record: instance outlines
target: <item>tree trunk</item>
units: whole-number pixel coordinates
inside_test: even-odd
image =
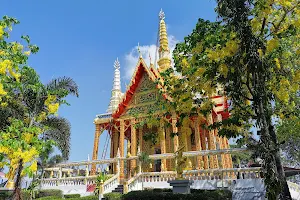
[[[19,162],[17,171],[17,175],[15,183],[15,187],[13,195],[13,198],[11,199],[16,200],[21,200],[21,175],[23,168],[23,159],[20,159]]]
[[[271,121],[271,116],[267,116],[268,114],[267,109],[268,111],[268,105],[263,103],[262,98],[259,101],[259,106],[258,110],[260,118],[259,122],[261,127],[261,132],[262,142],[267,145],[265,145],[269,152],[273,152],[275,153],[274,158],[269,158],[272,159],[275,165],[276,169],[274,169],[275,175],[278,179],[280,183],[281,187],[281,191],[274,191],[277,195],[276,199],[285,200],[292,200],[285,176],[283,167],[281,162],[280,151],[279,145],[277,141],[277,137],[275,133],[274,128]],[[258,81],[263,80],[262,78]],[[265,83],[260,83],[263,84]]]
[[[275,156],[275,160],[278,174],[280,182],[281,182],[283,189],[282,193],[281,191],[281,197],[282,195],[283,199],[291,200],[292,199],[291,196],[287,182],[285,175],[284,169],[281,161],[280,150],[280,144],[278,144],[277,136],[274,130],[274,126],[272,125],[271,124],[270,133],[271,137],[276,145],[275,148],[276,152]]]

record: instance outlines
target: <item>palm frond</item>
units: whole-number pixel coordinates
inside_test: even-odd
[[[72,79],[73,78],[63,76],[63,77],[56,78],[52,80],[47,84],[45,85],[47,89],[48,90],[56,92],[58,92],[58,96],[60,94],[68,95],[67,94],[75,95],[77,97],[79,96],[79,92],[77,83]]]
[[[41,123],[50,128],[44,133],[45,139],[50,139],[55,141],[58,148],[61,151],[63,159],[67,160],[69,158],[70,150],[70,140],[71,130],[71,126],[68,120],[62,117],[51,116]]]

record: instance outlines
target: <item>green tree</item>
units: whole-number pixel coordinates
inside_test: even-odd
[[[222,122],[218,122],[204,128],[210,129],[219,128],[218,134],[233,137],[242,135],[250,148],[256,151],[255,154],[263,159],[263,169],[268,199],[290,199],[290,195],[286,181],[280,157],[280,145],[277,138],[273,121],[274,116],[288,119],[295,118],[297,93],[299,89],[300,77],[299,62],[299,1],[295,0],[288,1],[266,0],[218,0],[216,10],[219,17],[219,22],[211,22],[200,19],[192,33],[184,39],[184,42],[178,44],[173,52],[175,64],[175,69],[169,69],[162,73],[165,93],[172,97],[173,101],[171,105],[183,118],[193,114],[206,116],[214,106],[213,95],[223,95],[227,97],[229,104],[230,117]],[[252,124],[258,129],[259,141],[254,140],[249,130]]]
[[[300,108],[300,104],[299,102],[295,104],[297,105],[296,110],[298,110],[293,118],[286,119],[280,120],[279,121],[276,128],[277,130],[276,135],[277,133],[278,140],[280,144],[281,142],[281,147],[283,151],[283,155],[284,161],[287,165],[294,166],[300,166],[300,151],[299,153],[300,145],[300,111],[299,113]]]
[[[57,117],[57,112],[60,105],[67,104],[65,97],[70,94],[78,95],[78,88],[76,84],[72,79],[65,77],[53,80],[47,85],[42,84],[38,75],[33,69],[27,66],[27,61],[29,54],[38,52],[38,47],[30,44],[30,40],[28,36],[22,36],[26,46],[22,45],[21,43],[8,41],[9,35],[13,25],[19,23],[16,19],[10,18],[5,16],[0,22],[0,95],[1,105],[0,130],[0,166],[7,165],[10,169],[9,176],[12,181],[16,175],[15,190],[13,199],[20,199],[20,185],[22,176],[27,175],[31,176],[37,169],[37,159],[40,153],[48,149],[55,144],[59,147],[65,160],[69,157],[70,126],[66,119]]]

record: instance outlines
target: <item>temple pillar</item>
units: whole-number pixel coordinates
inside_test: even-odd
[[[95,124],[95,133],[94,140],[93,153],[92,160],[97,160],[98,158],[98,152],[99,144],[99,140],[101,133],[101,125],[99,124]],[[95,175],[96,173],[96,164],[92,164],[91,173],[91,175]]]
[[[200,136],[200,130],[198,118],[196,118],[194,124],[195,133],[195,137],[196,151],[200,151],[202,150]],[[203,168],[202,163],[203,163],[203,159],[202,156],[197,156],[197,161],[196,165],[197,169],[201,169]]]
[[[200,137],[202,150],[207,150],[206,134],[206,130],[205,130],[201,128],[200,131]],[[209,169],[209,164],[208,157],[209,156],[205,155],[203,157],[203,163],[204,161],[203,165],[204,169]]]
[[[161,154],[165,154],[166,153],[166,149],[165,134],[164,124],[164,120],[163,117],[160,121],[159,133],[160,141]],[[161,171],[166,171],[166,159],[162,159],[161,162]]]
[[[227,168],[226,163],[226,154],[221,154],[221,156],[222,168],[225,169]],[[217,137],[217,138],[219,141],[220,149],[225,149],[224,146],[223,137]]]
[[[113,147],[114,157],[117,157],[117,154],[119,142],[119,134],[117,130],[115,129],[114,128],[112,133],[113,135]],[[117,173],[117,163],[114,163],[113,166],[113,173]]]
[[[139,145],[140,151],[143,151],[143,127],[141,127],[138,129],[139,133]]]
[[[215,135],[215,130],[208,130],[208,146],[209,150],[216,150]],[[209,156],[210,160],[210,168],[219,168],[218,165],[218,159],[216,155],[211,155]],[[208,125],[212,125],[213,123],[213,119],[212,114],[209,114],[207,118]]]
[[[135,125],[135,119],[132,119],[131,122],[131,156],[136,156],[137,144],[136,130]],[[136,160],[131,160],[131,171],[133,172],[135,170],[136,166]]]
[[[121,119],[120,122],[120,130],[119,143],[120,153],[120,157],[124,157],[124,140],[125,134],[124,136],[125,132],[125,125],[124,120]],[[120,179],[123,180],[124,178],[124,160],[121,160],[120,163]]]
[[[225,156],[226,164],[227,168],[231,168],[233,167],[231,154],[225,154]],[[223,137],[224,147],[226,149],[230,149],[228,139],[225,137]]]
[[[111,131],[110,140],[110,158],[114,158],[114,149],[113,144],[114,146],[113,139],[113,131]],[[109,164],[110,167],[109,172],[111,174],[113,174],[113,163]]]
[[[172,116],[172,129],[174,136],[173,140],[174,154],[178,149],[179,141],[178,137],[177,133],[178,135],[177,121],[177,117],[176,113],[173,113]],[[174,169],[177,163],[176,158],[174,161]]]
[[[166,153],[171,153],[171,142],[170,133],[170,129],[168,128],[165,129],[166,139]],[[166,167],[167,171],[170,171],[171,165],[171,160],[169,159],[167,159],[166,164],[167,166]]]

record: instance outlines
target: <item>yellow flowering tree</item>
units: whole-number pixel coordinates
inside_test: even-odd
[[[216,123],[206,128],[219,128],[219,134],[231,137],[242,135],[246,140],[249,147],[256,151],[256,155],[263,159],[263,169],[268,199],[290,199],[290,195],[286,181],[280,157],[280,143],[278,142],[273,121],[277,118],[286,119],[294,119],[298,117],[296,108],[299,97],[300,72],[299,67],[300,60],[299,31],[300,12],[299,8],[300,0],[217,0],[217,6],[216,10],[219,16],[219,22],[211,22],[200,19],[191,35],[187,36],[182,43],[177,44],[174,53],[175,69],[170,69],[162,73],[164,80],[164,89],[173,99],[172,105],[174,109],[186,111],[186,113],[196,113],[205,115],[214,106],[211,97],[217,95],[223,95],[227,97],[229,105],[230,117],[221,123]],[[257,127],[257,132],[260,136],[259,141],[254,140],[249,129],[251,124]]]
[[[70,147],[70,126],[67,120],[57,116],[59,106],[67,103],[64,99],[67,95],[72,94],[78,96],[78,88],[76,84],[72,79],[65,77],[51,80],[48,84],[42,84],[38,75],[33,68],[27,67],[27,61],[29,54],[38,52],[38,47],[30,44],[30,40],[28,36],[21,36],[24,40],[25,46],[17,42],[8,42],[9,35],[13,25],[19,22],[15,19],[4,16],[0,23],[0,124],[0,165],[9,167],[9,171],[8,175],[9,181],[8,186],[11,187],[15,186],[15,190],[13,199],[20,199],[20,188],[21,178],[26,175],[32,176],[37,170],[37,158],[49,150],[54,144],[62,151],[64,159],[68,159]]]

